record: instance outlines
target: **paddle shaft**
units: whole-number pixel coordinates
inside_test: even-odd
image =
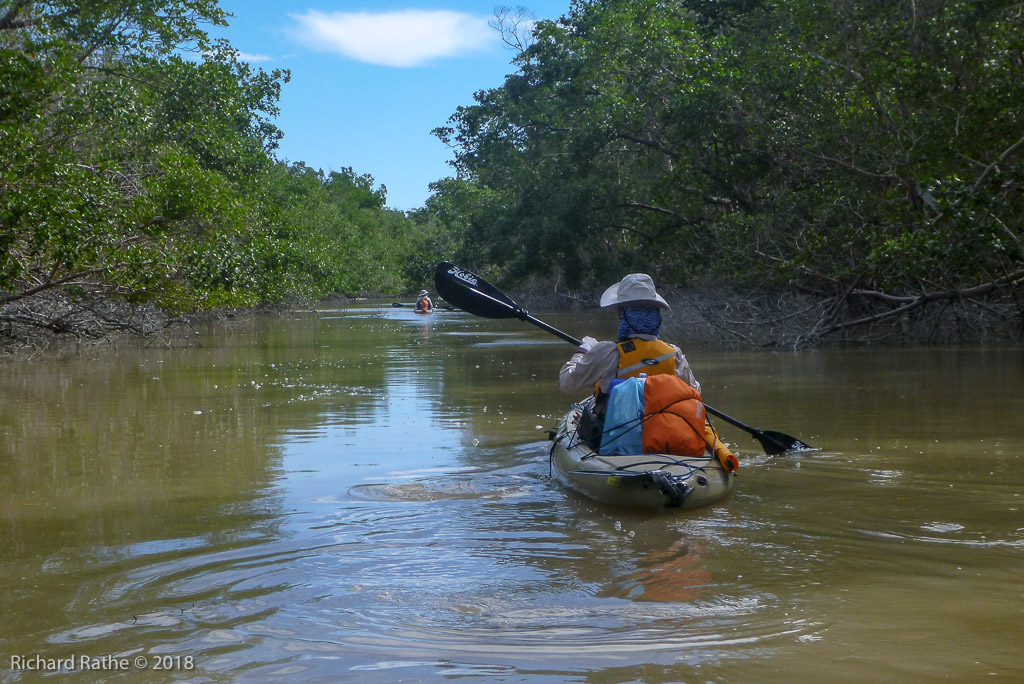
[[[506,309],[515,317],[530,323],[578,347],[582,344],[582,341],[536,318],[521,308],[500,300],[485,293],[476,288],[465,286],[467,290],[471,292],[478,298],[483,298],[493,304]],[[719,417],[728,422],[757,436],[762,431],[750,427],[704,403],[705,409],[711,414]]]
[[[582,342],[570,335],[553,327],[534,317],[532,315],[526,314],[523,319],[540,328],[578,347]]]
[[[547,324],[531,315],[527,314],[521,319],[533,324],[578,347],[582,341],[570,335]],[[704,408],[710,413],[741,429],[746,431],[759,438],[763,435],[760,429],[747,426],[738,420],[704,403]]]
[[[582,344],[580,340],[534,317],[505,294],[482,278],[449,262],[440,262],[435,271],[435,284],[439,292],[447,301],[472,314],[489,318],[516,318],[530,323],[578,347]],[[779,432],[762,430],[748,426],[736,419],[704,403],[707,412],[747,432],[760,442],[766,453],[772,455],[794,450],[814,450],[810,446],[798,439]]]

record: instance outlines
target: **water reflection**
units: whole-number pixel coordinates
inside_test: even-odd
[[[668,549],[648,551],[636,560],[638,570],[618,578],[616,586],[605,591],[602,595],[625,597],[647,601],[692,603],[697,600],[713,596],[715,586],[712,576],[706,567],[703,555],[698,548],[706,545],[699,539],[693,544],[680,540],[674,541]]]
[[[822,452],[770,459],[746,435],[723,428],[742,461],[737,492],[720,506],[670,515],[650,515],[603,507],[558,488],[548,477],[546,430],[566,406],[553,384],[568,346],[516,321],[485,321],[452,311],[422,317],[404,309],[365,306],[208,331],[200,348],[5,366],[0,385],[0,572],[3,584],[2,652],[51,656],[194,655],[198,670],[168,675],[188,680],[419,680],[454,677],[566,681],[808,680],[912,680],[1020,675],[1017,634],[1024,621],[1011,597],[1024,589],[1018,570],[1024,546],[1020,516],[1024,356],[1017,350],[860,351],[766,354],[686,350],[710,402],[747,422],[793,433],[825,448]],[[551,323],[579,337],[603,323],[552,315]],[[7,669],[3,681],[30,680],[32,675]],[[983,422],[962,417],[967,403],[985,416]]]

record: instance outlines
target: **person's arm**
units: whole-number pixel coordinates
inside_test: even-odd
[[[570,358],[563,366],[559,374],[559,389],[564,392],[572,394],[592,393],[596,384],[603,380],[607,381],[609,373],[613,374],[618,365],[618,352],[616,343],[608,341],[598,342],[592,338],[585,338],[583,348],[588,348],[586,344],[588,339],[596,343],[584,352],[579,351]]]
[[[702,390],[700,384],[696,379],[685,357],[679,348],[675,346],[676,350],[676,374],[685,382],[699,392]]]

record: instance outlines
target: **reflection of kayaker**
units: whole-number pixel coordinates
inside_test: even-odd
[[[646,554],[638,558],[636,571],[618,578],[602,595],[634,599],[644,601],[676,603],[691,602],[712,596],[716,589],[713,577],[706,567],[706,563],[700,550],[703,545],[698,542],[676,541],[670,548]]]
[[[430,298],[427,290],[423,290],[419,293],[415,307],[415,311],[418,313],[432,313],[434,308],[433,304]]]

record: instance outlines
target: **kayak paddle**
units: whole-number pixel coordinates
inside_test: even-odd
[[[557,329],[532,316],[504,293],[479,276],[450,262],[442,261],[435,268],[435,288],[442,298],[456,307],[474,315],[495,319],[518,319],[532,324],[576,346],[580,345],[581,341],[564,332]],[[817,450],[797,438],[783,433],[753,428],[704,403],[706,411],[747,432],[760,442],[766,454],[776,455],[791,451]]]

